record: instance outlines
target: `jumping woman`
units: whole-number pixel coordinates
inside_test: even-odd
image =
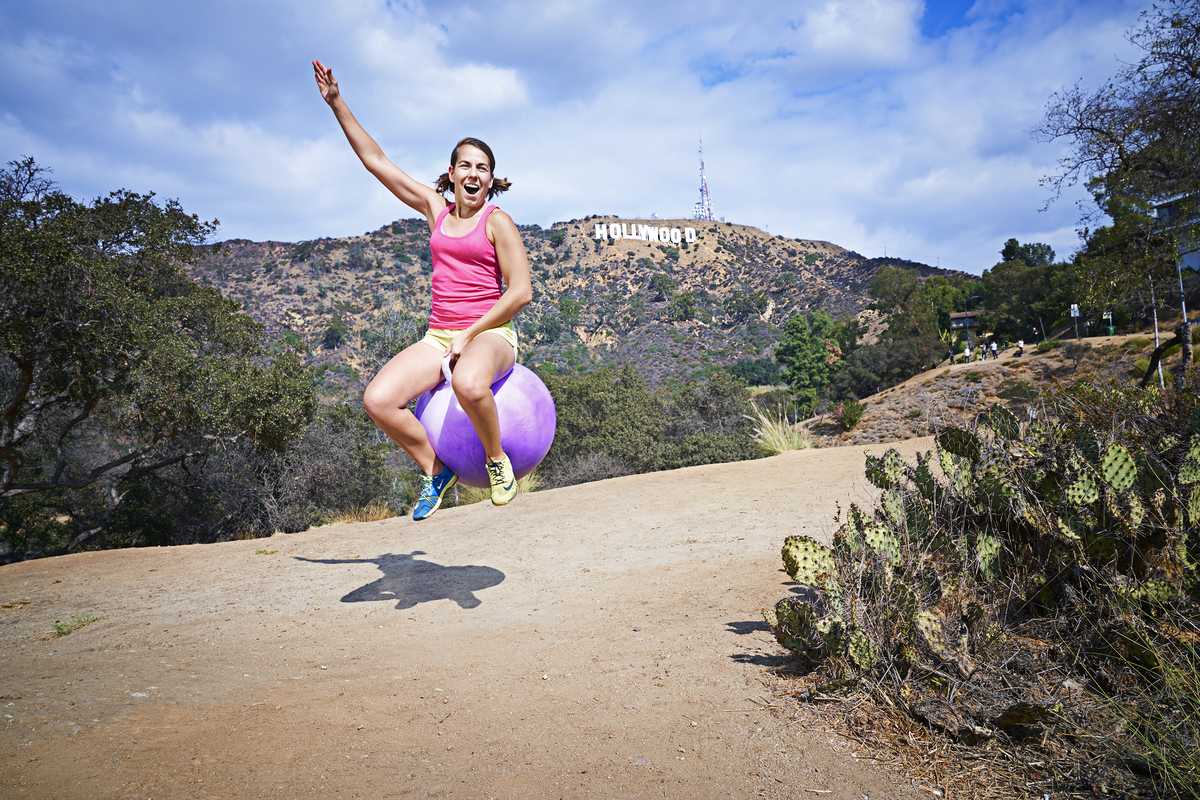
[[[493,504],[506,505],[518,491],[511,463],[501,447],[501,433],[491,385],[514,366],[518,341],[511,319],[533,297],[527,256],[513,219],[487,200],[510,187],[509,181],[494,176],[495,160],[489,145],[475,138],[463,138],[452,150],[449,166],[433,187],[417,181],[394,164],[350,112],[330,68],[314,60],[316,85],[365,168],[399,199],[425,217],[429,226],[432,267],[432,307],[425,338],[394,356],[372,379],[363,393],[364,408],[377,426],[410,455],[424,474],[421,492],[412,512],[413,520],[422,520],[434,513],[458,478],[437,457],[420,422],[407,407],[412,400],[439,383],[443,359],[448,355],[453,365],[451,387],[484,446]],[[454,201],[448,204],[443,193],[453,191]]]

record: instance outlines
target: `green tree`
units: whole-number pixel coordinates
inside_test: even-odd
[[[776,360],[780,365],[783,379],[791,387],[801,414],[811,414],[822,393],[830,383],[834,370],[834,365],[840,357],[836,342],[836,326],[829,313],[819,310],[795,314],[784,325],[775,353]]]
[[[0,420],[0,517],[11,544],[51,518],[71,520],[55,533],[58,548],[77,547],[105,529],[132,487],[175,465],[200,462],[213,451],[242,441],[262,450],[281,450],[305,425],[315,409],[311,375],[294,349],[264,344],[261,327],[215,291],[192,282],[179,267],[214,228],[171,201],[158,205],[152,196],[119,190],[84,206],[56,189],[29,157],[0,170],[0,387],[4,403]]]
[[[696,318],[699,311],[699,305],[695,293],[688,291],[683,291],[675,294],[668,305],[667,314],[669,319],[675,321],[687,321]]]
[[[1050,264],[1054,261],[1055,253],[1050,245],[1042,243],[1033,243],[1021,244],[1016,238],[1010,238],[1006,242],[1000,253],[1002,261],[1022,261],[1028,266],[1045,266]]]

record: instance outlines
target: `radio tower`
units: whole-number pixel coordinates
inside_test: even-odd
[[[699,148],[699,198],[693,209],[692,219],[712,221],[714,218],[711,204],[711,200],[704,169],[702,142],[701,137]]]

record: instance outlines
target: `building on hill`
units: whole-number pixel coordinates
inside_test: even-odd
[[[1200,271],[1200,198],[1195,194],[1185,194],[1164,199],[1154,204],[1155,217],[1159,224],[1177,231],[1179,238],[1181,268]]]
[[[951,330],[962,332],[966,337],[967,346],[973,350],[975,346],[976,332],[978,325],[978,311],[964,311],[962,312],[953,312],[949,314]]]

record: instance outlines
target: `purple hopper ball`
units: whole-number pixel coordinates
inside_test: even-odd
[[[518,479],[531,472],[544,458],[552,445],[556,428],[556,409],[549,391],[535,373],[517,363],[512,370],[492,385],[499,418],[502,448],[508,456]],[[448,381],[444,380],[417,399],[415,412],[439,458],[456,473],[460,482],[470,486],[485,487],[490,485],[485,466],[485,452],[469,418],[461,407]]]

